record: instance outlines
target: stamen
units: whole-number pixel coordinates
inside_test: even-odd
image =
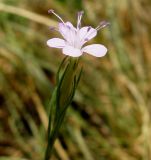
[[[90,25],[87,30],[88,33],[92,27]]]
[[[88,41],[90,39],[86,38],[85,37],[84,41]]]
[[[84,13],[84,11],[79,11],[78,14],[78,16],[82,16]]]
[[[72,28],[68,25],[65,26],[70,30]]]
[[[53,9],[49,9],[48,12],[49,13],[51,13],[55,11]]]
[[[51,26],[48,28],[52,31],[58,31],[58,29],[52,26]]]
[[[53,13],[64,25],[65,23],[61,17],[55,13],[53,9],[49,9],[48,12],[49,13]]]
[[[81,20],[84,13],[84,11],[79,11],[78,14],[77,25],[77,29],[81,27]]]
[[[106,21],[102,21],[101,23],[100,21],[100,26],[105,27],[109,25],[110,25],[110,23]]]
[[[106,21],[101,21],[103,22],[99,22],[101,23],[94,29],[98,30],[103,28],[109,25],[110,25],[110,23]]]

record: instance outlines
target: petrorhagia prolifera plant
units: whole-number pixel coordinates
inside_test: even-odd
[[[57,14],[52,9],[47,12],[52,13],[60,20],[58,27],[58,28],[51,27],[51,29],[57,30],[62,35],[63,39],[59,38],[53,38],[48,40],[47,43],[48,47],[58,48],[62,49],[62,53],[66,55],[66,56],[59,67],[57,74],[57,83],[51,98],[50,109],[48,129],[48,141],[47,148],[45,154],[45,160],[49,160],[51,156],[54,143],[58,135],[59,131],[60,128],[62,124],[68,107],[71,103],[73,98],[80,79],[82,71],[82,69],[79,65],[79,57],[84,54],[82,53],[87,53],[96,57],[100,57],[104,56],[107,52],[107,48],[103,45],[99,44],[95,44],[89,45],[83,47],[86,43],[97,35],[98,30],[107,26],[109,23],[105,21],[100,22],[100,24],[95,28],[94,28],[90,26],[81,27],[81,20],[84,12],[82,11],[78,12],[77,25],[76,27],[73,26],[71,22],[64,22],[61,17]]]

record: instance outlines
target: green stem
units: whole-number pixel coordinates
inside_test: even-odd
[[[60,117],[57,121],[55,125],[53,131],[52,129],[52,133],[50,133],[50,135],[48,139],[48,143],[45,155],[45,160],[49,160],[51,157],[54,143],[58,135],[59,130],[63,122],[65,115],[66,112],[63,112],[60,116]]]
[[[50,111],[49,115],[48,130],[47,132],[48,136],[48,142],[45,154],[45,156],[44,160],[49,160],[51,156],[52,152],[52,150],[54,142],[52,144],[52,140],[54,139],[51,139],[51,135],[52,125],[52,119],[53,105],[55,105],[56,101],[55,103],[56,99],[56,88],[55,88],[52,95],[50,103]]]
[[[57,85],[52,95],[50,106],[49,122],[48,127],[48,142],[45,154],[44,160],[50,160],[51,157],[54,144],[59,132],[59,130],[63,122],[68,106],[71,104],[75,91],[81,75],[81,69],[79,74],[78,63],[79,59],[74,59],[70,58],[69,57],[68,62],[62,74],[60,72],[63,66],[64,61],[65,63],[65,58],[63,61],[60,66],[58,70],[57,79]]]

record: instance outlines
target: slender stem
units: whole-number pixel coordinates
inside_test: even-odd
[[[65,116],[65,113],[67,112],[63,112],[60,116],[60,119],[59,117],[51,133],[50,132],[50,136],[48,138],[48,143],[47,148],[45,154],[45,160],[49,160],[51,157],[54,143],[58,135],[59,129],[61,126],[63,122],[63,120]]]
[[[60,73],[60,69],[62,68],[64,60],[63,61],[60,66],[58,71],[57,82],[58,80],[57,85],[52,95],[51,101],[50,104],[49,123],[48,126],[48,142],[45,154],[44,160],[50,160],[52,153],[54,144],[59,132],[59,130],[62,125],[68,106],[70,105],[74,95],[81,73],[81,70],[79,74],[78,65],[78,59],[71,59],[71,58],[67,61],[69,62],[66,66],[63,72],[59,78]]]
[[[45,160],[49,160],[51,158],[53,147],[53,143],[54,145],[55,139],[51,137],[47,140],[49,140],[45,154]]]
[[[47,136],[48,142],[45,154],[45,158],[43,159],[48,160],[50,159],[53,146],[54,142],[53,143],[50,141],[54,140],[51,138],[51,131],[53,126],[52,125],[52,119],[53,105],[55,105],[56,101],[55,103],[56,99],[56,87],[53,92],[49,106],[50,106],[49,118],[48,129],[47,131],[48,137]]]

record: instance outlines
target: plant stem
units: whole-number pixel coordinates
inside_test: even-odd
[[[78,59],[73,59],[69,58],[66,67],[63,67],[63,63],[66,61],[64,59],[58,70],[57,79],[57,84],[54,91],[53,92],[50,105],[49,121],[48,128],[48,142],[45,154],[44,160],[50,160],[52,154],[53,146],[58,135],[59,131],[60,128],[63,122],[68,107],[71,103],[77,86],[80,78],[81,76],[81,70],[78,69]],[[62,67],[64,68],[62,73],[59,71],[63,68]]]

